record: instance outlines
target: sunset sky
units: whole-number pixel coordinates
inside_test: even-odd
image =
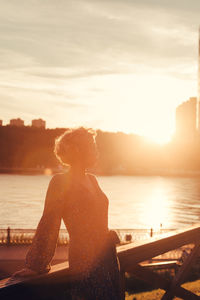
[[[200,24],[200,0],[85,0],[80,1],[72,0],[0,0],[0,104],[1,110],[0,117],[6,125],[10,119],[19,117],[25,120],[25,125],[29,125],[34,118],[42,118],[46,120],[48,128],[78,126],[82,125],[110,131],[121,131],[134,133],[147,136],[158,141],[165,141],[173,133],[175,126],[175,109],[180,103],[197,94],[198,28]]]

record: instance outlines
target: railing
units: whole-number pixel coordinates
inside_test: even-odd
[[[0,229],[0,245],[8,245],[25,244],[27,245],[31,244],[35,233],[35,229],[13,229],[9,227],[8,228]],[[159,235],[167,232],[175,230],[176,229],[163,229],[161,228],[156,230],[151,228],[149,229],[115,229],[122,243],[127,242],[143,240],[153,236]],[[58,243],[58,245],[63,245],[68,244],[69,240],[69,237],[68,233],[66,229],[60,229]]]
[[[124,297],[124,292],[123,285],[125,272],[130,272],[151,284],[157,288],[161,288],[166,291],[162,299],[173,299],[174,295],[178,296],[179,298],[191,300],[200,298],[196,295],[180,286],[188,273],[195,260],[199,254],[200,246],[200,225],[199,224],[183,230],[175,231],[148,239],[148,240],[131,243],[117,247],[117,253],[120,261],[122,284],[122,300]],[[0,281],[0,298],[5,300],[9,299],[13,299],[17,296],[19,296],[21,300],[28,299],[44,299],[68,299],[70,283],[74,281],[76,277],[69,270],[68,264],[63,263],[52,267],[52,270],[48,273],[24,280],[15,280],[13,281],[8,278]],[[165,279],[160,275],[142,266],[142,262],[146,261],[154,257],[188,244],[193,244],[194,246],[191,252],[180,267],[174,278],[171,282]]]

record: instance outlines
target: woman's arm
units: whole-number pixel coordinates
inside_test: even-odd
[[[55,250],[57,242],[61,221],[62,215],[63,191],[60,178],[62,174],[58,174],[53,177],[50,182],[46,195],[44,209],[42,217],[39,223],[31,246],[28,252],[26,257],[25,268],[20,271],[15,273],[14,276],[22,276],[20,277],[32,276],[36,274],[47,272],[50,270],[50,263],[53,257]]]
[[[51,180],[47,191],[46,196],[43,214],[41,219],[38,225],[36,233],[34,237],[32,245],[26,256],[26,267],[38,273],[49,272],[50,268],[49,262],[50,263],[55,251],[61,222],[62,212],[62,205],[63,201],[62,196],[62,190],[60,176],[60,174],[54,176]]]

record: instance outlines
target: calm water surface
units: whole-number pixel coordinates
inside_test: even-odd
[[[157,176],[109,176],[107,177],[98,177],[100,185],[109,198],[109,226],[112,228],[158,228],[161,223],[163,228],[180,228],[195,223],[200,222],[200,178],[159,177]],[[51,177],[43,175],[32,176],[16,175],[2,175],[0,177],[0,228],[5,228],[9,226],[12,228],[36,228],[38,222],[41,216],[47,187]]]

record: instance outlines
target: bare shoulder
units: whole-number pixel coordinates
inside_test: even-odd
[[[87,173],[88,176],[94,180],[98,181],[97,180],[97,179],[95,175],[91,173]]]
[[[87,174],[91,179],[91,180],[97,184],[97,186],[98,184],[99,186],[98,181],[95,175],[91,173],[87,173]]]
[[[67,180],[69,180],[68,177],[69,177],[68,174],[64,173],[57,173],[59,174],[55,174],[51,179],[47,190],[46,199],[46,203],[50,204],[49,203],[57,205],[58,201],[56,201],[63,198],[63,193],[67,192],[68,188],[69,185]]]

